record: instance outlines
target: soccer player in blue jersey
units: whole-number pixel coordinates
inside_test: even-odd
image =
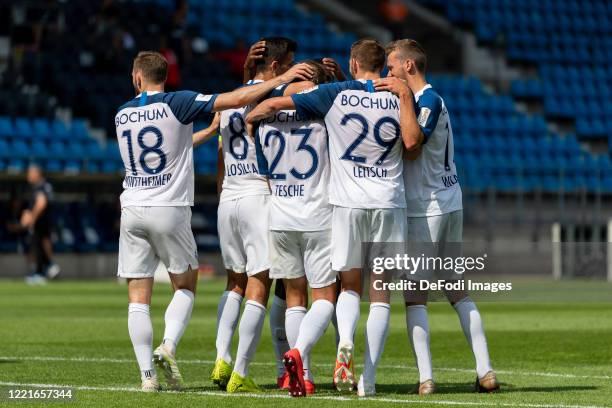
[[[314,89],[288,97],[271,99],[263,102],[250,113],[248,121],[262,120],[281,110],[295,110],[303,118],[323,118],[328,131],[331,172],[329,191],[332,207],[332,244],[331,257],[332,269],[341,275],[342,291],[338,298],[336,312],[340,339],[333,381],[339,390],[351,390],[357,387],[359,396],[374,395],[376,367],[382,353],[388,329],[390,309],[388,292],[370,290],[370,311],[367,322],[364,372],[357,385],[353,372],[354,334],[360,314],[361,280],[363,261],[362,244],[369,242],[403,242],[405,234],[405,202],[402,154],[403,148],[414,149],[420,131],[414,115],[412,98],[398,98],[389,92],[375,92],[373,81],[379,78],[385,62],[385,49],[373,39],[358,40],[351,48],[350,71],[355,80],[321,85]]]
[[[134,60],[132,78],[137,96],[120,107],[115,117],[117,137],[125,171],[121,201],[122,210],[119,249],[118,275],[127,279],[129,304],[128,328],[141,373],[143,391],[156,391],[160,387],[152,363],[153,359],[163,371],[171,389],[181,389],[182,379],[175,358],[176,347],[190,319],[196,287],[198,266],[196,245],[191,229],[191,209],[194,199],[194,180],[192,144],[193,122],[197,117],[213,112],[245,105],[260,99],[275,88],[296,79],[308,79],[313,72],[307,65],[297,65],[284,74],[263,83],[222,94],[205,95],[190,91],[163,92],[167,74],[167,60],[158,52],[140,52]],[[152,352],[152,326],[149,312],[154,272],[160,260],[167,267],[175,294],[166,311],[165,318],[166,325],[162,344]]]
[[[405,154],[408,159],[404,161],[404,175],[407,209],[407,232],[406,239],[408,243],[425,244],[449,242],[460,243],[462,239],[463,216],[462,209],[462,194],[454,161],[453,135],[449,115],[443,100],[425,79],[427,58],[423,49],[415,40],[406,39],[393,42],[386,47],[389,77],[375,83],[376,89],[390,91],[399,95],[414,97],[420,130],[417,145]],[[491,366],[487,344],[480,313],[466,291],[446,291],[447,298],[456,310],[462,328],[475,357],[477,377],[475,387],[478,392],[491,392],[499,388],[495,373]],[[419,371],[418,394],[425,395],[435,392],[429,345],[429,329],[426,306],[428,294],[425,290],[405,291],[407,325],[409,336]],[[447,257],[444,245],[433,245],[434,251],[440,251],[432,256]],[[436,271],[419,271],[421,279],[432,279]],[[449,280],[458,279],[458,275],[453,275]]]

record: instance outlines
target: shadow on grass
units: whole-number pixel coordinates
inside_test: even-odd
[[[501,383],[501,389],[497,393],[532,392],[548,393],[557,392],[582,391],[595,391],[601,388],[596,386],[579,386],[575,385],[563,386],[539,386],[517,387],[511,384]],[[437,389],[436,394],[474,394],[474,387],[473,383],[436,383]],[[417,395],[413,392],[416,388],[416,384],[376,384],[377,393],[386,393],[402,395],[410,394]]]

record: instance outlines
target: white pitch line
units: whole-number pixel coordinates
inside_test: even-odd
[[[513,403],[482,401],[475,402],[469,401],[436,400],[422,399],[401,399],[373,397],[371,398],[354,398],[339,396],[312,396],[308,399],[335,401],[350,401],[353,403],[385,402],[385,403],[408,404],[459,405],[501,407],[542,408],[611,408],[608,406],[580,405],[552,404],[520,403]],[[58,384],[23,383],[15,382],[4,382],[0,381],[0,386],[28,387],[41,388],[70,388],[75,390],[92,391],[133,392],[141,392],[139,388],[130,387],[91,386]],[[270,399],[291,399],[289,395],[273,394],[247,393],[229,394],[225,392],[207,391],[187,391],[183,392],[169,391],[165,391],[162,393],[209,396],[228,398],[247,398]]]
[[[0,361],[22,360],[25,361],[57,361],[93,363],[99,362],[104,363],[134,363],[135,359],[83,357],[65,357],[43,356],[0,356]],[[559,378],[578,379],[589,379],[608,380],[612,379],[612,375],[579,375],[575,374],[527,371],[496,370],[496,374],[522,376],[533,376]],[[182,364],[197,364],[212,365],[216,362],[212,360],[190,359],[178,360]],[[435,370],[443,371],[456,372],[474,373],[474,370],[470,369],[442,367],[435,367]],[[381,364],[378,368],[387,369],[400,369],[415,370],[415,367],[404,365],[389,365]],[[250,365],[261,366],[275,366],[275,363],[257,362],[251,362]],[[331,364],[323,363],[317,363],[316,366],[331,366]],[[355,367],[364,367],[360,363]]]

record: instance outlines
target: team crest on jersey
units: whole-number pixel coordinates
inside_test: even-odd
[[[418,122],[420,126],[424,127],[426,124],[431,113],[431,111],[429,108],[423,107],[420,111],[418,118]]]
[[[303,94],[309,93],[313,91],[314,91],[320,87],[317,85],[313,87],[308,89],[303,90],[300,92],[298,93]]]
[[[212,95],[208,95],[198,94],[195,99],[196,101],[201,102],[205,102],[209,101],[212,97]]]

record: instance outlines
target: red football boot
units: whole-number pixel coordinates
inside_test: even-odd
[[[283,357],[283,363],[289,376],[289,392],[292,397],[306,397],[307,391],[303,373],[303,363],[299,351],[296,349],[290,349]]]

